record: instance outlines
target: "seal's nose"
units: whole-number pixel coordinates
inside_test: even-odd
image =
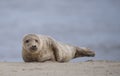
[[[36,45],[32,45],[30,49],[33,50],[37,50],[37,46]]]
[[[36,48],[36,45],[33,45],[32,48]]]

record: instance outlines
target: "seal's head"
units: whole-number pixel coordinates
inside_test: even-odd
[[[35,52],[39,51],[40,41],[38,35],[34,34],[27,34],[29,35],[25,35],[25,37],[23,39],[23,48],[27,51],[31,53],[35,53]]]

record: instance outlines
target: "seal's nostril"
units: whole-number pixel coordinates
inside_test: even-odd
[[[34,48],[36,48],[36,45],[31,46]]]
[[[33,50],[37,50],[37,46],[36,45],[32,45],[30,49]]]

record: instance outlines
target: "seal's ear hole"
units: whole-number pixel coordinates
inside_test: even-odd
[[[26,40],[25,43],[29,43],[29,40]]]
[[[36,42],[38,42],[37,38],[35,41]]]

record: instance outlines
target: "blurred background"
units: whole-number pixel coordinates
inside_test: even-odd
[[[96,52],[96,56],[94,57],[88,58],[90,57],[79,58],[72,60],[73,62],[84,61],[91,59],[94,60],[107,60],[120,61],[120,0],[0,0],[0,61],[13,62],[23,62],[21,54],[22,48],[22,39],[25,34],[32,33],[43,34],[52,36],[54,38],[59,41],[66,43],[83,47],[88,47],[92,49]]]

